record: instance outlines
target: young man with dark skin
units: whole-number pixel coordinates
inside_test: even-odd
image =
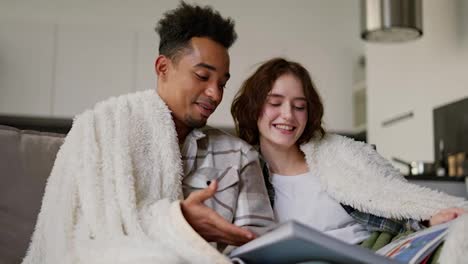
[[[232,247],[244,244],[263,232],[275,221],[258,160],[258,153],[247,143],[222,131],[205,126],[208,119],[222,100],[224,88],[230,76],[228,49],[235,40],[234,23],[209,7],[189,5],[182,2],[177,8],[165,13],[155,29],[160,35],[159,55],[155,63],[155,70],[158,77],[156,89],[110,98],[75,117],[72,128],[58,154],[46,187],[41,209],[29,249],[23,264],[77,263],[230,263],[220,252],[227,253]]]
[[[231,21],[223,21],[225,28],[213,29],[213,33],[203,30],[196,32],[197,27],[202,28],[206,22],[191,23],[194,37],[182,39],[174,39],[172,43],[164,40],[166,30],[164,26],[173,27],[173,23],[169,26],[167,21],[187,23],[189,19],[175,12],[167,14],[165,19],[160,22],[157,29],[161,35],[160,54],[155,63],[155,67],[158,78],[157,92],[171,110],[177,133],[179,144],[183,144],[188,134],[194,129],[204,127],[209,117],[215,110],[222,100],[224,89],[230,77],[229,67],[230,61],[227,42],[234,41],[236,37]],[[217,189],[217,181],[213,180],[206,189],[191,192],[181,204],[183,214],[192,227],[203,237],[208,241],[220,242],[231,245],[241,245],[255,238],[256,234],[248,229],[239,227],[226,220],[214,210],[204,204],[205,200],[213,198]],[[266,208],[257,216],[273,220],[269,212]],[[202,10],[198,7],[190,7],[182,2],[181,9],[195,9]],[[224,140],[237,141],[239,140],[225,136]],[[252,168],[251,172],[260,172],[260,168]],[[180,35],[187,35],[187,32],[179,32]],[[256,177],[259,175],[250,175],[247,177]],[[224,37],[223,41],[215,39]],[[179,27],[180,31],[188,31]],[[172,45],[169,49],[166,45]],[[174,35],[174,30],[170,33]]]

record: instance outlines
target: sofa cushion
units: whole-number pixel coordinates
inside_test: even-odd
[[[62,144],[65,135],[32,131],[20,130],[10,127],[0,125],[0,263],[20,263],[26,252],[35,224],[40,207],[46,181],[49,175],[55,159],[58,150]]]

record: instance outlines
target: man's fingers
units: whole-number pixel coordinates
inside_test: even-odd
[[[202,190],[197,191],[190,193],[186,200],[192,202],[202,203],[206,200],[212,197],[216,193],[217,187],[217,181],[215,180],[213,180],[209,185],[208,187]]]
[[[244,235],[235,234],[229,233],[219,233],[214,236],[213,237],[213,241],[225,243],[225,244],[239,246],[244,244],[254,239],[255,235],[250,236],[253,238],[248,238]]]
[[[237,246],[242,245],[255,238],[255,234],[249,230],[237,226],[227,221],[220,215],[213,210],[203,204],[204,201],[214,196],[217,189],[217,181],[212,181],[206,189],[193,192],[182,202],[181,206],[184,216],[193,228],[204,238],[208,241],[223,242],[228,244]]]
[[[224,233],[229,237],[235,238],[235,240],[243,241],[244,240],[248,241],[253,239],[255,238],[255,234],[251,231],[237,226],[233,224],[226,221],[225,219],[220,216],[216,214],[212,216],[212,223],[215,227],[215,228]]]

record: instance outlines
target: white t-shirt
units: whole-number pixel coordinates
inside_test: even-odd
[[[366,230],[364,226],[358,223],[345,211],[341,205],[327,194],[322,188],[318,177],[309,172],[293,176],[284,176],[276,174],[271,174],[271,182],[275,190],[274,212],[277,218],[280,223],[293,219],[321,231],[329,235],[351,244],[356,244],[362,242],[370,236],[370,232]]]

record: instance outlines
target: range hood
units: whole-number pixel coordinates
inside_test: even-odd
[[[381,42],[385,43],[392,42],[403,42],[413,40],[421,37],[423,33],[422,26],[422,0],[361,0],[361,37],[365,40],[371,42]]]

